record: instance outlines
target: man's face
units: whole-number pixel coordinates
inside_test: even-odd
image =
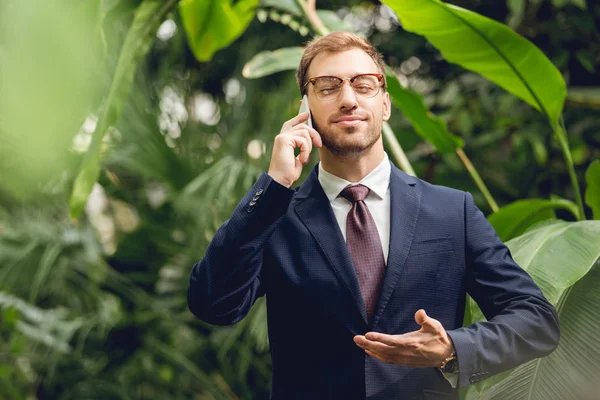
[[[370,99],[356,94],[350,85],[350,81],[345,81],[337,98],[333,100],[323,101],[316,95],[314,86],[309,83],[307,89],[314,127],[320,133],[324,146],[335,155],[344,156],[357,156],[368,150],[381,139],[382,121],[388,121],[390,114],[390,105],[389,94],[380,89],[378,94]],[[307,73],[308,79],[320,76],[336,76],[343,79],[366,73],[380,73],[375,63],[368,54],[358,48],[336,53],[322,53],[317,55],[310,64]]]

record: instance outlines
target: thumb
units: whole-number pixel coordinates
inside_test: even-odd
[[[425,310],[421,309],[419,309],[415,314],[415,321],[425,330],[437,331],[438,328],[436,323],[437,321],[430,317],[426,314]]]
[[[444,331],[443,327],[439,321],[433,318],[429,317],[423,309],[419,309],[415,314],[415,320],[421,327],[421,331],[435,332],[439,332]]]

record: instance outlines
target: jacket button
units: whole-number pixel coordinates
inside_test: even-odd
[[[263,189],[259,189],[255,194],[256,196],[260,196],[263,192]]]
[[[249,207],[250,205],[251,207],[255,205],[256,203],[256,201],[252,200],[254,201],[250,201],[249,203]]]

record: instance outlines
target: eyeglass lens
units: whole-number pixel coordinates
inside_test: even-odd
[[[319,77],[314,82],[315,91],[318,97],[324,100],[327,100],[336,98],[341,90],[343,82],[342,78],[332,77]],[[378,93],[380,85],[377,77],[370,75],[358,75],[349,82],[355,93],[365,97],[374,97]]]

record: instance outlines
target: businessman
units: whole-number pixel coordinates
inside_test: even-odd
[[[307,112],[286,121],[275,139],[268,173],[262,175],[213,238],[204,258],[193,267],[188,292],[189,309],[200,319],[216,325],[234,324],[246,315],[257,298],[266,294],[269,336],[273,368],[271,400],[366,399],[458,399],[458,389],[554,351],[559,339],[558,315],[529,276],[515,262],[468,193],[433,185],[405,174],[391,164],[383,148],[381,132],[383,122],[389,120],[391,107],[380,54],[366,41],[352,34],[336,32],[309,42],[296,73],[301,95],[307,94],[314,129],[306,125]],[[476,301],[488,320],[462,328],[466,293]],[[318,149],[320,162],[300,186],[293,188],[314,147]]]

